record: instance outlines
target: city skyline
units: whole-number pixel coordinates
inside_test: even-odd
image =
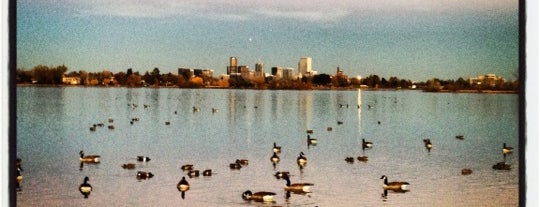
[[[173,2],[156,0],[135,3],[101,0],[89,2],[51,1],[29,1],[17,1],[17,67],[29,69],[37,65],[67,65],[70,71],[85,70],[91,72],[106,70],[118,72],[131,68],[135,71],[149,71],[156,67],[163,73],[174,72],[179,68],[211,68],[218,74],[225,74],[231,56],[237,57],[240,65],[254,66],[257,61],[264,62],[265,72],[276,66],[297,68],[299,57],[312,57],[312,69],[320,73],[333,74],[337,67],[354,76],[376,74],[382,77],[394,76],[420,81],[432,78],[451,79],[493,73],[510,80],[518,79],[518,2],[505,0],[493,1],[483,0],[472,2],[456,0],[444,2],[419,1],[382,1],[378,3],[343,1],[335,3],[331,1],[301,2],[273,1],[221,1],[207,2],[191,1]]]

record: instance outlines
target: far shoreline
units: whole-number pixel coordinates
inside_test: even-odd
[[[497,90],[447,90],[431,91],[427,91],[420,89],[413,89],[391,88],[364,88],[360,87],[356,88],[345,88],[323,87],[315,87],[311,89],[278,89],[244,88],[225,87],[219,86],[193,87],[163,86],[134,87],[118,86],[94,86],[76,85],[54,84],[38,84],[24,83],[22,84],[18,83],[15,87],[50,87],[52,88],[69,87],[100,88],[151,88],[155,89],[164,88],[191,89],[224,89],[247,90],[296,90],[300,91],[313,90],[318,90],[322,91],[329,90],[341,91],[356,90],[360,89],[366,91],[399,91],[403,90],[414,91],[420,91],[428,93],[467,93],[490,94],[519,94],[519,91]]]

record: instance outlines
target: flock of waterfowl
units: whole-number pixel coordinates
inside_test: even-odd
[[[292,183],[290,177],[290,173],[286,171],[279,171],[274,174],[277,180],[285,180],[285,185],[283,188],[289,197],[290,193],[301,194],[312,193],[312,187],[316,184],[307,182],[297,183]],[[186,173],[181,176],[176,189],[181,192],[182,199],[184,199],[186,191],[190,190],[190,185],[185,176],[191,178],[201,176],[212,176],[212,169],[205,169],[202,173],[195,169],[193,164],[185,164],[179,168]],[[387,191],[399,192],[401,193],[408,192],[410,183],[405,181],[395,181],[389,182],[387,175],[383,175],[379,178],[382,179],[383,198],[387,197]],[[247,201],[264,202],[274,202],[275,192],[265,191],[252,192],[251,190],[246,190],[241,195],[242,199]],[[502,152],[504,161],[493,165],[492,169],[499,170],[510,170],[511,166],[506,163],[506,156],[512,153],[513,148],[503,143]],[[79,160],[82,166],[84,164],[99,164],[101,160],[101,155],[86,155],[82,149],[79,153]],[[93,190],[88,176],[84,176],[82,185],[80,183],[79,190],[84,198],[88,198]],[[279,155],[282,151],[282,147],[277,145],[274,141],[272,148],[270,160],[275,169],[276,165],[281,161]],[[356,159],[361,162],[368,162],[368,156],[364,155],[364,151],[373,148],[373,142],[362,139],[361,147],[363,154]],[[249,159],[237,159],[228,165],[231,170],[239,170],[243,167],[249,165]],[[22,175],[21,159],[17,159],[17,173],[16,182],[17,190],[21,191]],[[308,160],[304,152],[299,152],[296,162],[300,169],[307,166]],[[308,128],[306,141],[308,147],[317,145],[317,139],[312,137],[313,130]],[[137,171],[136,176],[137,180],[143,180],[150,179],[155,175],[151,172]],[[433,142],[429,139],[423,139],[424,147],[430,152],[433,147]],[[125,163],[120,166],[128,170],[132,170],[136,168],[136,163]],[[148,162],[152,160],[146,156],[136,156],[137,162]],[[97,123],[90,126],[90,131],[95,132],[97,128],[106,126],[102,123]],[[109,117],[107,127],[111,130],[115,128],[113,124],[114,120]],[[473,171],[468,168],[464,168],[461,172],[462,175],[470,175]],[[346,157],[345,162],[350,163],[355,162],[355,157]],[[140,120],[139,118],[135,117],[130,120],[131,125]],[[464,140],[464,135],[457,135],[455,139]],[[192,108],[194,113],[201,110],[197,107]],[[212,113],[217,113],[218,109],[212,107]],[[136,108],[137,104],[130,104],[129,106]],[[170,125],[170,121],[166,121],[164,125]],[[332,131],[332,127],[328,127],[326,131]],[[337,124],[341,125],[344,121],[338,121]],[[348,107],[348,105],[340,105],[340,107]],[[151,106],[144,105],[145,109]],[[379,120],[377,123],[382,124]],[[173,113],[177,114],[177,110]]]

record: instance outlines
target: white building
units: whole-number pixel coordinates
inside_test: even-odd
[[[301,57],[298,63],[298,69],[300,73],[302,76],[302,77],[306,76],[305,77],[313,76],[312,64],[312,60],[311,57]]]

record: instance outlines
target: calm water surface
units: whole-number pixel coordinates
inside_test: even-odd
[[[469,94],[425,93],[417,91],[310,91],[114,88],[50,88],[18,87],[17,92],[17,156],[23,159],[24,179],[21,192],[17,193],[17,206],[283,206],[517,206],[519,193],[518,136],[518,96],[513,94]],[[316,184],[310,194],[293,194],[287,197],[283,189],[286,181],[277,179],[272,175],[277,171],[290,171],[292,182],[308,182]],[[199,170],[212,169],[215,174],[210,177],[187,178],[191,188],[182,199],[176,185],[185,173],[179,167],[191,163]],[[390,181],[398,180],[410,182],[410,191],[405,193],[389,193],[386,199],[382,199],[382,175],[387,175]],[[243,201],[241,195],[245,190],[276,192],[275,203],[267,204]],[[505,159],[513,168],[509,171],[494,171],[491,166],[503,160],[501,149],[504,142],[516,150]],[[100,164],[79,166],[79,150],[102,156]],[[89,198],[85,200],[77,188],[87,175],[94,189]],[[270,162],[273,141],[282,146],[281,162],[274,168]],[[249,159],[249,165],[239,170],[230,170],[228,165],[238,158]],[[296,163],[296,158],[301,151],[308,157],[308,165],[301,170]],[[344,157],[357,157],[363,155],[368,156],[370,161],[347,164]],[[148,180],[136,180],[137,170],[153,172],[155,176]],[[306,129],[313,129],[312,137],[318,139],[317,146],[307,146]],[[362,151],[361,138],[374,142],[374,148]],[[422,140],[429,137],[434,145],[430,153],[425,149]],[[137,163],[137,169],[128,171],[120,166],[125,163]],[[138,155],[150,156],[151,162],[140,163],[135,160]],[[104,127],[92,132],[88,128],[96,123],[105,123]],[[467,176],[461,175],[462,168],[471,168],[473,173]],[[109,117],[114,120],[115,129],[107,129]],[[130,125],[130,120],[136,117],[141,120]],[[465,140],[458,140],[454,136],[463,134]],[[193,112],[193,106],[201,108],[199,112]],[[218,109],[218,113],[212,113],[212,108]],[[130,104],[139,104],[134,109]]]

